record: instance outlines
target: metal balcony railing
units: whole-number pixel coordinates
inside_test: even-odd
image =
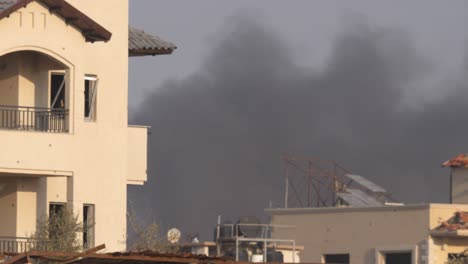
[[[47,132],[52,133],[64,133],[69,131],[68,122],[68,110],[65,109],[33,107],[13,106],[8,106],[0,105],[0,129]]]

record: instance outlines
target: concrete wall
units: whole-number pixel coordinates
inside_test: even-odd
[[[75,28],[66,24],[63,19],[51,13],[41,4],[33,2],[7,18],[0,21],[0,30],[4,36],[11,36],[0,41],[0,56],[14,52],[27,50],[49,56],[67,67],[67,107],[70,112],[70,133],[60,134],[11,131],[0,131],[0,144],[5,151],[0,152],[0,173],[5,173],[21,175],[26,174],[32,177],[65,177],[60,180],[55,178],[38,180],[38,190],[47,190],[46,202],[65,200],[72,204],[75,211],[81,217],[83,204],[94,204],[96,209],[95,244],[105,243],[108,250],[112,251],[125,249],[124,239],[126,232],[126,190],[128,175],[134,175],[139,180],[146,179],[141,173],[147,169],[142,167],[141,162],[135,166],[136,174],[129,170],[129,132],[127,116],[128,80],[128,0],[68,0],[71,4],[113,33],[112,39],[107,42],[87,43],[81,33]],[[21,98],[22,102],[44,105],[45,91],[43,87],[48,79],[43,78],[44,67],[39,60],[32,58],[37,64],[30,69],[25,67],[20,75],[24,84],[19,90],[30,93]],[[84,76],[87,74],[97,75],[99,79],[97,98],[98,115],[95,123],[84,119]],[[133,142],[140,142],[133,147],[131,160],[146,160],[146,144],[141,144],[144,140],[132,138]],[[43,193],[36,194],[37,214],[46,210]],[[23,192],[21,201],[32,200],[32,195],[28,192]],[[28,81],[32,81],[36,88],[34,98]],[[24,226],[16,232],[23,233],[29,230],[30,226]],[[60,197],[56,197],[51,194],[53,189]],[[34,203],[27,205],[33,207]]]
[[[143,184],[147,179],[147,162],[146,155],[143,156],[141,154],[142,150],[146,154],[147,152],[147,128],[143,127],[137,127],[133,126],[128,128],[128,173],[127,182],[134,184]]]
[[[273,225],[294,225],[296,229],[278,229],[274,234],[275,238],[296,239],[296,243],[304,246],[304,250],[301,255],[302,262],[321,262],[323,254],[350,254],[350,263],[376,263],[376,247],[388,249],[405,245],[411,250],[411,247],[423,243],[428,237],[427,229],[429,225],[429,210],[423,206],[416,206],[408,207],[399,207],[363,208],[333,208],[299,209],[267,210],[272,214],[271,221]]]
[[[18,62],[17,64],[18,58],[18,54],[10,54],[0,57],[0,105],[18,105],[18,89],[19,77]]]
[[[323,254],[350,254],[350,263],[383,263],[382,257],[385,252],[392,252],[411,251],[413,255],[413,263],[444,263],[447,259],[448,253],[459,252],[468,247],[468,238],[432,238],[429,231],[435,228],[448,219],[457,211],[468,211],[468,205],[435,204],[427,205],[412,205],[393,207],[359,208],[316,208],[294,209],[267,209],[266,211],[271,214],[271,221],[273,225],[294,225],[295,229],[276,229],[273,236],[277,238],[290,239],[295,239],[298,244],[304,245],[304,250],[301,254],[301,262],[321,262]]]

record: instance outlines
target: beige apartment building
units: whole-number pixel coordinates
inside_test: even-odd
[[[363,196],[354,196],[355,199],[364,199],[354,201],[355,205],[341,205],[334,207],[300,208],[285,208],[265,209],[271,218],[271,225],[293,225],[295,229],[281,230],[275,230],[272,237],[289,237],[295,239],[297,243],[304,246],[301,256],[301,261],[307,263],[342,263],[365,264],[443,264],[468,249],[468,156],[460,155],[442,164],[446,167],[451,167],[451,190],[452,204],[434,204],[406,205],[394,203],[378,205],[364,205],[365,199],[372,200]]]
[[[0,246],[2,250],[15,250],[26,237],[34,232],[37,219],[66,204],[70,205],[89,229],[82,237],[87,248],[104,242],[108,251],[125,250],[127,185],[141,185],[146,181],[147,139],[147,127],[129,126],[127,117],[128,83],[128,61],[130,56],[169,54],[177,47],[170,43],[133,28],[128,27],[129,0],[0,0],[0,9],[0,138]]]

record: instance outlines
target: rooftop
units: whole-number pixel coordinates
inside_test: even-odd
[[[300,208],[268,208],[264,210],[268,214],[273,214],[277,215],[282,214],[305,214],[303,213],[312,214],[335,213],[353,212],[386,211],[398,212],[396,211],[417,210],[429,210],[435,208],[448,209],[452,209],[455,211],[465,210],[468,212],[468,204],[442,204],[430,203],[428,204],[406,204],[384,205],[380,206],[360,207],[322,207]]]
[[[439,226],[434,230],[443,231],[468,230],[468,212],[456,212],[453,217],[452,217],[446,221],[445,221]]]
[[[62,17],[66,23],[75,26],[83,35],[88,42],[103,41],[108,41],[111,39],[112,33],[99,24],[98,23],[64,0],[0,0],[0,20],[7,18],[16,11],[26,6],[31,2],[36,1],[48,8],[50,12]],[[129,56],[137,56],[170,54],[177,48],[174,44],[159,37],[148,33],[142,30],[133,27],[129,27]]]
[[[443,167],[462,168],[468,168],[468,156],[465,154],[460,154],[455,157],[449,160],[448,160],[442,164]]]
[[[129,27],[129,56],[139,56],[150,55],[171,54],[176,47],[173,43],[164,40],[159,37],[149,34],[142,30],[131,27]]]
[[[431,231],[432,236],[455,237],[468,237],[468,211],[459,211],[454,214],[454,216],[447,220]]]
[[[4,264],[18,264],[27,262],[30,263],[32,259],[39,259],[51,262],[73,264],[77,263],[88,264],[97,264],[101,263],[110,264],[139,264],[137,263],[146,264],[156,263],[173,264],[200,264],[204,263],[223,264],[234,263],[231,259],[220,257],[208,257],[203,255],[183,254],[165,254],[149,251],[140,252],[110,253],[96,253],[97,250],[101,250],[106,247],[102,245],[94,249],[81,253],[52,252],[36,251],[32,251],[21,254],[6,254],[3,256]]]
[[[54,13],[65,19],[66,23],[74,26],[81,31],[87,42],[102,41],[106,41],[110,40],[112,33],[107,30],[92,19],[74,7],[66,1],[62,0],[36,0],[47,7],[51,13]],[[8,18],[11,14],[33,2],[34,0],[0,0],[0,19]]]

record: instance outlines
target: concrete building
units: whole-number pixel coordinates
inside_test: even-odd
[[[82,236],[86,247],[105,242],[109,251],[125,249],[127,184],[141,185],[146,181],[147,127],[129,126],[127,115],[128,85],[128,56],[170,54],[176,47],[172,44],[133,28],[129,28],[128,22],[129,4],[127,0],[4,0],[0,3],[0,103],[0,186],[0,246],[8,244],[11,250],[25,237],[34,233],[37,219],[68,203],[78,215],[80,220],[91,228]]]
[[[467,182],[468,176],[468,159],[466,155],[461,155],[444,163],[443,166],[451,167],[452,189],[451,193],[453,204],[389,205],[373,206],[358,206],[307,208],[278,208],[265,210],[271,217],[271,225],[293,225],[295,229],[274,231],[272,237],[291,237],[304,247],[301,256],[301,262],[329,263],[400,264],[442,264],[466,250],[468,246],[468,190]]]

